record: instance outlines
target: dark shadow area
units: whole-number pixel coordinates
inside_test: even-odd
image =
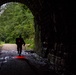
[[[32,72],[33,70],[35,74],[38,75],[57,75],[59,74],[55,73],[56,72],[52,70],[48,70],[50,69],[46,67],[47,65],[39,68],[35,67],[37,66],[33,64],[25,57],[26,58],[15,58],[18,60],[22,61],[26,61],[28,65],[29,65],[32,70]],[[31,73],[31,75],[32,75],[32,74]]]

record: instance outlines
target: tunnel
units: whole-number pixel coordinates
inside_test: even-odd
[[[1,0],[0,2],[0,6],[1,5],[8,2],[19,2],[25,4],[31,11],[34,17],[34,21],[35,33],[35,49],[36,53],[43,57],[44,58],[48,58],[49,61],[48,62],[53,65],[52,67],[52,69],[58,73],[60,75],[63,71],[64,75],[71,75],[76,74],[75,69],[76,71],[76,65],[75,67],[76,61],[75,62],[76,52],[76,29],[75,25],[76,25],[75,19],[76,15],[76,11],[74,2],[70,1],[68,2],[64,0],[57,0],[59,1],[53,0],[48,1],[50,0],[45,1],[47,0],[7,0],[9,1],[5,0]],[[53,64],[52,63],[53,61]]]

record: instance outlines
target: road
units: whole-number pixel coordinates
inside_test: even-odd
[[[34,54],[27,52],[29,51],[25,52],[26,51],[22,50],[22,55],[20,56],[18,56],[16,48],[16,45],[10,44],[4,44],[0,53],[0,75],[51,75],[49,74],[54,75],[56,74],[52,72],[51,73],[48,71],[47,70],[47,66],[42,66],[43,64],[42,65],[40,64],[35,63],[36,58],[32,55]]]

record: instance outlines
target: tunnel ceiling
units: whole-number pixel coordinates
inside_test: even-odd
[[[71,7],[70,9],[70,3],[68,3],[64,0],[57,0],[59,1],[51,0],[50,1],[48,0],[49,1],[43,0],[0,0],[0,5],[1,5],[8,2],[19,2],[24,4],[27,5],[28,9],[29,8],[33,14],[35,18],[38,22],[38,23],[43,24],[43,22],[47,22],[45,24],[51,21],[51,19],[54,12],[55,14],[59,15],[59,13],[63,14],[64,15],[66,11],[68,14],[68,10],[69,12],[71,8],[72,10],[75,8]]]
[[[28,7],[32,12],[35,17],[36,15],[36,19],[38,16],[38,19],[41,15],[43,17],[47,15],[47,14],[50,14],[50,12],[54,12],[58,10],[61,10],[65,8],[67,9],[67,5],[69,7],[67,4],[67,2],[66,4],[64,0],[57,2],[59,1],[52,1],[54,0],[49,1],[49,0],[48,1],[44,0],[0,0],[0,5],[1,5],[8,2],[19,2],[24,4],[28,6]],[[50,16],[51,15],[49,15],[49,16]]]
[[[45,0],[0,0],[0,5],[1,5],[8,2],[19,2],[24,4],[27,5],[27,6],[33,13],[35,15],[41,11],[44,1]]]

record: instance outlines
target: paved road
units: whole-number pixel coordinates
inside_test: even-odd
[[[2,50],[17,50],[17,45],[15,44],[3,44]],[[23,50],[25,46],[22,46]]]
[[[37,71],[36,67],[33,66],[28,59],[30,58],[30,56],[27,51],[26,54],[24,50],[22,51],[22,55],[20,56],[18,56],[17,51],[17,46],[14,44],[4,44],[0,53],[0,75],[39,75],[38,71]]]
[[[29,64],[28,58],[27,60],[25,53],[24,55],[22,54],[23,57],[22,58],[18,56],[17,52],[17,48],[15,44],[4,44],[1,51],[0,56],[0,75],[36,75],[36,70],[34,70],[34,69],[30,63]],[[24,52],[23,51],[23,53],[24,53]]]
[[[52,72],[47,71],[47,66],[43,66],[41,65],[40,67],[40,64],[34,63],[36,59],[33,55],[33,54],[28,53],[30,52],[25,52],[23,49],[22,54],[21,56],[18,56],[16,48],[16,45],[10,44],[12,45],[9,44],[7,44],[3,46],[1,51],[0,54],[0,75],[51,75],[49,74],[54,75],[56,75]],[[35,58],[35,60],[31,60],[34,58]]]
[[[2,64],[2,66],[0,70],[0,75],[36,75],[36,73],[28,63],[27,60],[23,61],[23,60],[12,59],[10,60],[4,64]]]

